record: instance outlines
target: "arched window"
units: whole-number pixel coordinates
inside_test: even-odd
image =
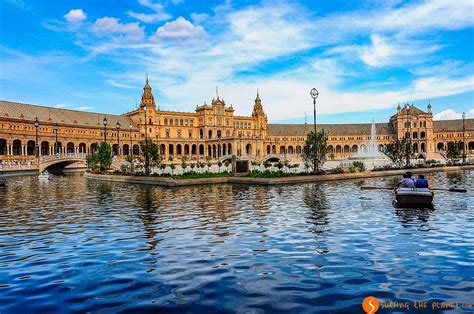
[[[167,125],[168,124],[168,120],[166,117],[164,120],[164,125]]]
[[[423,130],[421,133],[420,131],[420,137],[421,139],[425,139],[426,138],[426,134]]]

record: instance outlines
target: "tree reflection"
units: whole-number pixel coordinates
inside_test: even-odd
[[[159,241],[155,239],[156,229],[155,231],[159,205],[158,207],[157,202],[162,199],[162,195],[156,195],[154,187],[146,186],[142,186],[137,191],[137,204],[142,208],[139,212],[138,216],[142,221],[144,225],[145,229],[145,236],[149,239],[148,243],[150,244],[150,250],[154,250]]]
[[[325,240],[324,236],[325,230],[325,226],[329,224],[328,210],[329,206],[324,189],[324,186],[320,184],[314,184],[309,187],[305,187],[303,191],[303,201],[308,207],[312,209],[307,217],[308,222],[315,226],[310,230],[316,235],[316,239],[318,243],[318,250],[317,250],[319,254],[324,254],[330,252],[324,244]]]

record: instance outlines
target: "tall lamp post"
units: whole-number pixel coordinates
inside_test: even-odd
[[[239,139],[239,149],[238,154],[239,160],[242,154],[242,144],[241,146],[242,142],[241,144],[242,139],[242,135],[240,132],[238,137]]]
[[[104,130],[104,142],[107,142],[107,126],[108,122],[106,117],[105,116],[103,120]]]
[[[313,113],[314,123],[314,132],[316,135],[316,99],[318,98],[319,94],[318,90],[316,88],[312,88],[314,89],[311,89],[310,94],[313,99],[313,103],[314,109]]]
[[[121,125],[118,121],[116,122],[117,136],[118,146],[117,151],[117,155],[120,156],[120,132],[119,134]]]
[[[465,112],[463,112],[462,117],[462,121],[463,139],[463,150],[462,163],[464,164],[466,161],[466,155],[465,148],[466,150],[465,137],[465,116],[466,118]]]
[[[35,144],[36,152],[36,156],[38,164],[39,166],[39,142],[38,144],[39,140],[38,129],[40,124],[39,123],[38,117],[35,117],[34,124],[35,129],[36,133],[36,146]]]
[[[54,150],[54,154],[57,154],[58,152],[57,146],[58,140],[58,135],[59,127],[57,122],[54,127],[55,137]]]
[[[132,137],[132,129],[133,127],[130,123],[129,127],[130,137],[130,144],[129,155],[132,155],[133,153]]]

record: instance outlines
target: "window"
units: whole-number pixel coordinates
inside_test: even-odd
[[[182,137],[182,130],[178,130],[177,133],[177,137],[180,138]]]
[[[192,130],[188,130],[188,137],[191,139],[193,135],[193,134]]]
[[[173,119],[171,119],[169,121],[171,127],[173,124]]]
[[[180,125],[183,126],[184,125],[183,120],[184,119],[180,119]]]
[[[164,120],[164,125],[167,125],[168,124],[168,120],[166,117]]]
[[[170,129],[166,129],[166,138],[170,138]]]

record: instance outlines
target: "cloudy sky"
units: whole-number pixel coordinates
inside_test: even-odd
[[[304,122],[307,113],[309,122],[312,114],[311,88],[316,87],[320,93],[318,100],[318,119],[322,122],[349,122],[385,121],[393,114],[398,103],[411,102],[423,109],[431,101],[436,118],[458,118],[463,111],[474,117],[474,2],[470,0],[403,1],[387,0],[348,1],[344,0],[259,1],[129,0],[47,0],[0,0],[0,99],[89,111],[122,113],[133,109],[139,100],[147,72],[154,91],[155,99],[160,108],[181,111],[192,111],[196,106],[213,99],[217,85],[220,97],[233,106],[238,114],[249,115],[258,88],[269,119],[273,122]]]

